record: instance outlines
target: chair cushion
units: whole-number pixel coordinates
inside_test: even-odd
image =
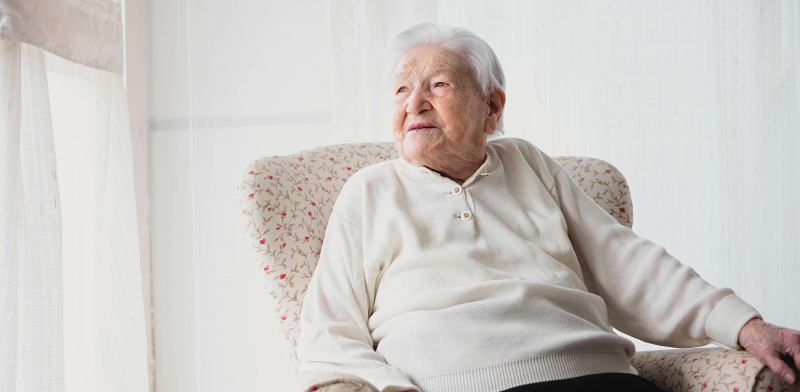
[[[299,334],[299,316],[303,300],[318,259],[327,223],[335,201],[346,180],[360,169],[376,163],[397,158],[398,154],[393,142],[332,145],[313,149],[287,156],[272,156],[256,160],[245,169],[238,189],[245,234],[248,238],[259,269],[264,274],[266,288],[273,299],[272,310],[280,322],[280,328],[286,340],[291,366],[296,370],[299,365],[296,354],[297,338]],[[630,192],[624,177],[613,166],[599,159],[580,157],[555,157],[558,161],[586,193],[622,224],[631,227],[633,215]]]
[[[638,352],[631,361],[641,376],[651,381],[661,388],[671,391],[676,391],[763,392],[791,392],[800,391],[800,387],[788,384],[766,367],[747,351],[716,348],[696,348],[688,349],[665,350]]]

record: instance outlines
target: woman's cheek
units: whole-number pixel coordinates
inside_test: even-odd
[[[393,129],[397,132],[398,130],[402,130],[405,117],[405,110],[403,106],[394,106],[392,114],[392,123]]]

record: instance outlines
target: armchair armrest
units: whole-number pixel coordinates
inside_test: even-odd
[[[752,392],[791,392],[800,391],[800,387],[787,384],[746,351],[701,348],[638,352],[631,361],[632,366],[638,370],[640,376],[669,391],[678,392],[689,391]]]

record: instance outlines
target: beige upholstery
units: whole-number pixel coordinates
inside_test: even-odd
[[[347,179],[361,168],[398,157],[394,142],[347,144],[322,147],[287,156],[275,156],[258,159],[246,168],[238,188],[245,233],[250,243],[260,272],[264,275],[266,288],[273,299],[272,312],[278,318],[286,343],[287,354],[293,369],[299,365],[296,352],[300,310],[310,280],[318,260],[327,222],[338,194]],[[762,372],[763,366],[746,353],[719,349],[641,352],[634,357],[633,364],[643,376],[670,390],[693,391],[713,390],[718,391],[790,391],[770,371]],[[625,179],[617,169],[602,160],[579,157],[555,157],[581,188],[621,224],[631,228],[633,220],[633,209],[630,192]],[[319,374],[297,379],[289,391],[319,390],[324,391],[371,391],[370,385],[360,385],[353,377],[339,374]]]

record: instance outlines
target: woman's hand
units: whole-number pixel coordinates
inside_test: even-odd
[[[800,368],[800,331],[792,330],[767,323],[760,319],[754,318],[746,323],[739,333],[739,344],[752,354],[761,362],[769,367],[773,373],[781,377],[788,383],[793,383],[796,379],[795,371],[780,357],[787,357],[787,361],[793,361],[796,368]]]

